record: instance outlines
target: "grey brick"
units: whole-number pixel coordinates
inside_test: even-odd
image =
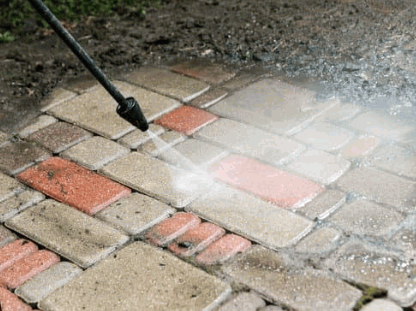
[[[22,184],[16,180],[0,172],[0,202],[1,202],[7,199],[24,190],[24,188],[23,184]]]
[[[30,190],[26,190],[5,201],[0,203],[0,222],[4,222],[18,213],[29,207],[34,205],[44,199],[46,197],[42,193],[35,191]]]
[[[19,132],[19,136],[23,138],[24,138],[35,132],[52,124],[57,122],[58,120],[55,118],[51,116],[47,115],[40,115],[36,120],[36,121]]]
[[[144,132],[138,129],[137,129],[130,133],[124,136],[118,141],[120,144],[125,146],[131,149],[137,149],[139,145],[140,145],[146,142],[151,139],[150,134],[149,136],[148,132],[149,131],[156,135],[158,135],[162,134],[165,130],[163,127],[152,123],[153,124],[150,124],[147,132]]]
[[[330,189],[325,191],[303,207],[302,207],[297,210],[311,219],[316,219],[314,218],[322,219],[326,218],[343,204],[345,203],[346,199],[346,194],[340,191]]]
[[[361,311],[402,311],[403,309],[391,301],[390,301],[386,299],[375,299],[361,309]]]
[[[141,145],[137,150],[141,152],[150,155],[154,157],[158,156],[161,153],[171,148],[175,145],[186,140],[186,136],[178,132],[174,131],[169,131],[164,133],[163,133],[156,138],[149,140]]]
[[[1,225],[0,226],[0,248],[10,243],[16,239],[16,235]]]
[[[254,293],[250,293],[244,292],[246,293],[241,293],[231,299],[231,300],[227,302],[216,311],[255,311],[264,306],[265,306],[265,301],[255,294]]]
[[[337,230],[333,228],[327,227],[325,228],[320,228],[310,234],[300,241],[298,245],[296,246],[295,250],[299,252],[306,253],[323,253],[329,251],[335,247],[335,242],[340,239],[341,233]]]

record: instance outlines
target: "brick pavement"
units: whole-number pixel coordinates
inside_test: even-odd
[[[315,99],[316,92],[250,71],[237,71],[213,63],[194,61],[176,64],[170,68],[145,67],[115,82],[125,96],[134,96],[141,104],[155,138],[134,128],[115,114],[116,103],[93,81],[83,83],[75,82],[66,89],[57,89],[43,104],[43,114],[17,135],[0,134],[0,310],[219,310],[350,310],[364,302],[363,310],[399,310],[416,307],[416,272],[413,262],[416,251],[416,169],[416,158],[409,138],[416,129],[392,117],[342,102],[335,97],[322,102]]]

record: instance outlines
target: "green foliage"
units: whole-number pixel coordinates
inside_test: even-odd
[[[2,34],[0,32],[0,43],[5,43],[14,41],[15,38],[14,37],[10,32],[7,31]]]
[[[145,14],[147,6],[160,4],[160,0],[57,0],[44,0],[45,5],[61,20],[72,21],[79,21],[82,17],[91,16],[109,15],[122,9],[125,11],[138,12],[141,14]],[[36,18],[37,23],[46,26],[39,16],[35,12],[28,0],[0,0],[0,20],[6,21],[10,28],[22,28],[28,20],[33,20]]]

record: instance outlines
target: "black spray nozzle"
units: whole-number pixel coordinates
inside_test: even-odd
[[[134,98],[130,97],[126,98],[122,105],[119,105],[116,110],[119,115],[124,119],[142,131],[145,132],[149,127],[148,123],[138,103]]]

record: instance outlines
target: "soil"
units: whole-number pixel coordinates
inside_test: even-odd
[[[390,94],[400,98],[404,106],[413,106],[414,90],[416,85],[415,70],[416,31],[415,4],[413,0],[258,0],[165,0],[160,7],[148,9],[146,16],[120,13],[118,16],[87,18],[76,24],[65,23],[69,30],[102,69],[113,79],[144,65],[165,65],[179,59],[205,59],[243,68],[257,66],[272,70],[276,75],[297,81],[315,80],[342,91],[349,96],[354,92],[356,100],[367,100],[376,94]],[[53,89],[90,75],[60,39],[49,30],[38,28],[28,21],[26,28],[16,35],[16,41],[0,44],[0,130],[11,133],[24,126],[40,113],[40,103]]]

